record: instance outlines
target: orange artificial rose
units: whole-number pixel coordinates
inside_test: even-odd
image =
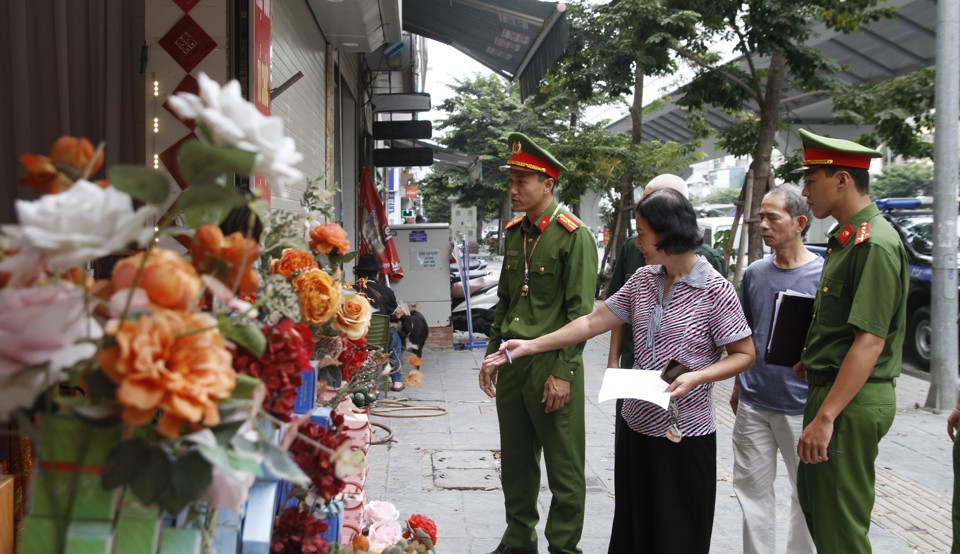
[[[81,137],[62,136],[54,143],[50,157],[23,153],[20,159],[22,164],[30,172],[18,180],[22,185],[46,194],[58,193],[69,188],[74,181],[95,174],[103,164],[103,152],[100,152],[96,159],[91,162],[96,151],[90,141]],[[89,164],[90,172],[85,172]]]
[[[342,332],[351,340],[357,340],[366,336],[369,329],[372,312],[372,308],[368,300],[363,295],[357,294],[352,294],[345,297],[332,323],[333,328]]]
[[[327,273],[317,268],[311,268],[302,272],[291,281],[299,297],[303,319],[311,325],[323,325],[332,319],[337,313],[340,307],[341,293],[340,284]]]
[[[197,229],[190,252],[195,268],[201,273],[211,275],[232,289],[236,286],[238,295],[250,295],[256,292],[259,285],[259,275],[251,266],[259,257],[259,246],[255,240],[247,238],[238,231],[225,237],[218,226],[207,224]]]
[[[296,272],[312,268],[318,268],[317,262],[310,253],[291,248],[287,248],[282,251],[282,255],[280,260],[272,260],[269,269],[270,273],[280,275],[288,279]]]
[[[333,223],[327,223],[316,226],[309,234],[310,238],[310,249],[317,253],[330,254],[335,248],[341,255],[349,251],[350,246],[346,231],[340,225]]]
[[[119,386],[116,391],[117,401],[124,407],[123,420],[130,425],[143,425],[150,422],[156,410],[162,411],[156,430],[165,437],[177,438],[186,423],[211,427],[220,424],[218,401],[229,397],[236,384],[236,375],[232,365],[232,357],[218,328],[216,319],[206,313],[192,313],[161,309],[149,315],[144,314],[135,319],[128,320],[107,331],[115,337],[116,345],[100,352],[100,361],[105,375]]]
[[[115,291],[135,287],[143,289],[147,294],[151,303],[157,306],[170,309],[186,310],[195,306],[201,287],[201,281],[195,269],[180,255],[172,251],[156,247],[150,251],[149,256],[138,281],[133,282],[145,254],[139,253],[124,259],[116,264],[111,280]]]

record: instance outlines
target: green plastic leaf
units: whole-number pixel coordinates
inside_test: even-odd
[[[170,194],[170,187],[168,177],[159,171],[142,166],[128,165],[114,165],[109,168],[107,173],[108,179],[113,187],[147,203],[157,205],[162,204]]]
[[[288,481],[297,485],[301,485],[305,486],[310,483],[310,479],[294,461],[291,457],[288,452],[281,449],[277,446],[267,441],[262,441],[261,445],[263,450],[264,458],[264,462],[271,473],[277,478]]]
[[[105,465],[102,480],[103,488],[109,490],[129,483],[135,478],[139,471],[145,464],[151,452],[150,448],[144,440],[139,438],[131,438],[116,445],[109,453]]]
[[[225,337],[242,347],[258,358],[265,352],[266,346],[266,340],[262,332],[259,327],[251,323],[239,322],[235,319],[223,315],[218,317],[218,325],[221,332]]]
[[[158,501],[165,491],[170,488],[172,476],[172,465],[166,452],[158,447],[150,447],[140,465],[134,466],[139,470],[136,475],[130,482],[131,489],[138,499],[147,504]]]
[[[205,210],[233,207],[243,205],[246,201],[242,194],[231,187],[229,188],[217,185],[192,186],[183,191],[176,202],[174,213],[178,214],[189,210]]]
[[[249,175],[253,170],[256,157],[255,153],[227,146],[209,144],[198,141],[191,141],[184,144],[179,153],[178,162],[181,174],[187,182],[194,186],[215,183],[218,178],[225,174],[232,174]]]
[[[242,456],[221,447],[210,447],[204,446],[199,449],[199,453],[210,463],[231,472],[236,471],[245,471],[260,477],[263,473],[260,460],[252,457]]]
[[[244,374],[236,374],[236,385],[231,394],[231,398],[243,400],[251,400],[259,387],[262,386],[262,382],[258,379]]]
[[[224,422],[217,426],[210,429],[216,440],[216,445],[225,446],[229,445],[231,440],[246,422],[247,421],[242,419],[234,421]]]
[[[172,513],[177,513],[188,503],[198,499],[206,492],[212,481],[212,466],[198,451],[192,451],[176,459],[172,467],[172,491],[175,496],[175,505],[164,505],[161,499],[161,505]]]

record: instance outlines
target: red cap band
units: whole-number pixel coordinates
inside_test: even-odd
[[[803,166],[830,165],[869,169],[872,157],[867,154],[857,154],[842,152],[837,150],[815,147],[805,147]]]
[[[559,168],[547,161],[535,155],[525,152],[520,152],[512,155],[506,164],[520,168],[544,173],[556,180],[560,173]]]

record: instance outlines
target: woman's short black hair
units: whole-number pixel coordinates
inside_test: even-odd
[[[678,191],[670,189],[662,189],[654,192],[640,200],[637,205],[637,214],[645,220],[650,227],[657,235],[659,242],[655,245],[658,249],[670,254],[679,254],[691,251],[702,243],[702,238],[696,220],[696,214],[690,202]]]

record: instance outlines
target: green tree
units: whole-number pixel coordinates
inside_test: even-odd
[[[607,250],[601,268],[614,261],[608,254],[618,252],[626,236],[628,215],[632,207],[632,193],[636,183],[644,177],[636,172],[643,164],[640,160],[643,132],[643,86],[645,77],[670,74],[676,67],[670,48],[681,38],[696,33],[697,15],[691,11],[671,9],[661,0],[619,0],[601,5],[569,4],[570,40],[567,56],[550,71],[545,80],[544,90],[569,96],[584,104],[622,100],[632,94],[630,107],[631,131],[626,151],[619,155],[622,171],[615,200],[612,243]],[[674,145],[667,145],[662,153],[673,152],[681,156],[690,154],[696,145]],[[650,177],[671,167],[674,158],[662,166]],[[660,161],[664,156],[654,156]]]
[[[696,76],[683,89],[678,104],[698,113],[709,105],[728,112],[739,122],[719,132],[719,145],[733,155],[752,155],[753,194],[751,206],[745,207],[750,227],[749,260],[754,261],[762,255],[762,244],[756,217],[760,202],[772,181],[770,160],[777,130],[781,127],[782,116],[792,99],[782,97],[788,86],[804,93],[840,90],[845,85],[835,77],[840,68],[823,53],[804,44],[812,36],[816,22],[838,32],[853,32],[864,24],[892,14],[892,9],[875,8],[879,0],[665,0],[666,5],[678,10],[690,10],[699,14],[703,32],[675,48],[676,52],[696,68]],[[722,41],[732,41],[733,50],[743,56],[740,60],[724,63],[719,55],[710,51],[710,45]]]
[[[703,204],[735,204],[739,199],[740,189],[734,188],[723,188],[707,195],[698,203]]]
[[[934,127],[934,109],[935,69],[925,68],[906,75],[874,83],[865,84],[835,98],[833,115],[837,122],[863,126],[874,125],[873,131],[862,135],[859,140],[862,144],[876,145],[882,142],[895,153],[908,158],[933,158],[933,144],[928,138]]]
[[[870,184],[871,197],[875,199],[890,197],[912,197],[920,195],[932,195],[934,184],[934,167],[931,163],[919,162],[889,165],[882,174],[873,178]]]

